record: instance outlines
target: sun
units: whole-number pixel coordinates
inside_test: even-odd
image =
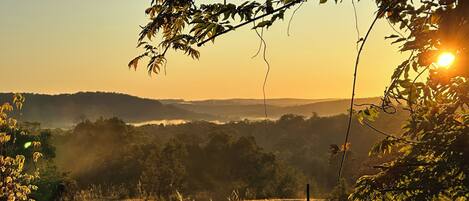
[[[443,67],[449,67],[453,64],[455,59],[455,55],[453,53],[449,52],[444,52],[439,55],[438,60],[437,62],[438,66]]]

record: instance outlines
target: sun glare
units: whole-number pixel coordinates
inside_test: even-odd
[[[443,67],[450,67],[453,63],[455,59],[455,55],[449,52],[444,52],[439,55],[438,60],[437,62],[438,66]]]

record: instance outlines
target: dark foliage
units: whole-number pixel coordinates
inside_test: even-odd
[[[334,152],[330,151],[330,144],[340,144],[341,134],[345,128],[346,115],[327,117],[313,116],[309,118],[293,115],[286,115],[276,121],[260,122],[241,121],[220,125],[202,121],[178,125],[150,125],[139,127],[128,125],[118,119],[99,119],[95,122],[85,121],[77,125],[72,131],[56,136],[55,141],[57,148],[57,164],[62,169],[71,172],[71,176],[76,179],[80,188],[87,188],[92,185],[113,186],[125,186],[130,197],[140,192],[167,198],[177,192],[202,199],[215,198],[220,199],[225,198],[234,191],[241,197],[248,198],[292,197],[301,196],[304,185],[308,182],[312,184],[314,197],[324,196],[336,186],[335,178],[340,152],[340,147]],[[355,121],[352,143],[347,150],[350,157],[345,172],[348,184],[353,183],[360,173],[361,164],[366,160],[368,151],[372,144],[381,137]],[[383,116],[377,120],[377,126],[390,131],[398,130],[399,118],[395,116]]]

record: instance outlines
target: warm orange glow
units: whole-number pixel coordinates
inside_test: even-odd
[[[453,63],[455,59],[455,55],[452,53],[448,52],[444,52],[439,55],[437,63],[439,67],[450,67]]]
[[[243,98],[262,98],[262,85],[266,71],[266,67],[261,54],[257,58],[251,59],[259,47],[259,39],[256,33],[248,27],[217,39],[214,45],[208,44],[199,49],[202,55],[201,60],[194,60],[180,52],[168,51],[167,75],[148,76],[144,60],[139,62],[140,66],[137,72],[129,71],[127,65],[132,58],[141,53],[141,49],[135,48],[140,30],[138,26],[147,22],[144,12],[148,5],[145,1],[134,1],[114,0],[110,10],[108,1],[56,1],[52,0],[34,1],[0,0],[0,73],[1,79],[0,92],[30,92],[54,94],[61,93],[73,93],[79,91],[112,91],[152,98],[183,98],[189,100]],[[344,19],[343,16],[354,16],[353,10],[345,6],[317,6],[313,4],[295,16],[291,31],[292,37],[286,36],[287,27],[280,24],[271,27],[266,37],[268,45],[266,57],[272,65],[272,72],[269,76],[266,91],[267,98],[349,98],[350,75],[350,66],[356,58],[356,32],[353,18]],[[359,64],[364,68],[360,72],[359,97],[374,97],[382,95],[383,87],[389,83],[389,78],[393,73],[394,68],[373,68],[377,66],[396,66],[409,56],[399,53],[378,39],[368,41],[366,45],[366,54]],[[360,1],[359,15],[371,19],[376,8],[375,1]],[[377,26],[372,30],[378,33],[388,33],[389,26]],[[221,2],[217,1],[201,0],[200,3]],[[24,51],[28,50],[28,59],[24,59]],[[160,43],[159,39],[154,41],[154,45]],[[227,1],[234,4],[242,1]],[[311,8],[316,12],[305,12]],[[34,33],[34,37],[27,37],[30,33]]]

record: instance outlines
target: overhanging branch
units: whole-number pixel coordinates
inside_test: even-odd
[[[271,15],[288,8],[296,4],[307,0],[297,0],[286,4],[280,7],[275,9],[270,12],[265,13],[252,19],[248,20],[233,27],[225,30],[214,35],[198,43],[197,46],[199,46],[199,47],[208,42],[222,35],[235,30],[238,28],[239,28],[261,19],[262,18]]]

